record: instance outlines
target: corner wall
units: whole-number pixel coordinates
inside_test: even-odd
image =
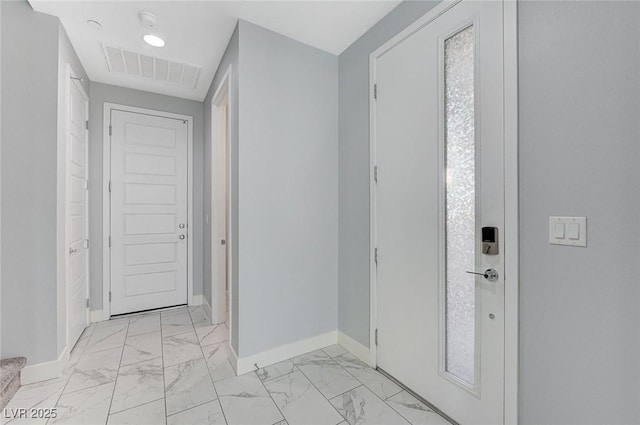
[[[86,77],[57,18],[33,11],[26,1],[2,2],[2,47],[2,152],[2,235],[1,239],[3,258],[1,266],[2,282],[2,325],[1,357],[26,356],[29,365],[56,360],[66,345],[66,331],[63,308],[65,304],[64,279],[59,279],[60,268],[59,247],[65,248],[57,233],[57,226],[61,216],[57,197],[62,171],[57,168],[61,131],[59,102],[64,102],[65,74],[60,72],[68,62],[73,64],[80,75]]]
[[[242,20],[240,26],[240,100],[239,191],[240,327],[239,356],[244,357],[329,332],[337,330],[338,278],[338,63],[337,57]]]

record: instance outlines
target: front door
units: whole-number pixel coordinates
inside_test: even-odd
[[[378,167],[375,197],[375,234],[378,257],[376,278],[378,343],[376,364],[460,424],[503,424],[504,384],[504,240],[503,75],[502,3],[498,1],[461,1],[378,57],[374,62],[377,97],[375,105],[375,163]]]
[[[146,114],[112,110],[111,116],[111,315],[120,314],[183,304],[187,304],[187,174],[188,170],[187,155],[188,122],[184,120]]]

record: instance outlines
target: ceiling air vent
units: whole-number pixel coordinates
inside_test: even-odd
[[[200,66],[154,57],[110,46],[102,45],[105,57],[109,71],[115,73],[121,73],[153,80],[162,83],[188,88],[195,89],[199,75],[201,70]]]

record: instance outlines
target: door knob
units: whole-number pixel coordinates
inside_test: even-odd
[[[494,269],[491,268],[484,271],[486,272],[482,273],[470,271],[466,271],[466,273],[471,274],[483,276],[487,281],[493,282],[498,280],[499,276],[498,272]]]
[[[181,234],[180,236],[179,234],[179,239],[181,240],[185,239],[185,235]]]

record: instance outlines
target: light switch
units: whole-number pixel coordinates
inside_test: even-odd
[[[555,239],[564,239],[565,237],[565,225],[562,223],[555,223],[555,231],[554,235]]]
[[[549,219],[549,243],[559,245],[579,246],[586,247],[586,217],[563,217],[551,216]]]
[[[577,223],[570,223],[566,225],[567,229],[567,237],[572,240],[579,240],[580,229],[580,225]]]

